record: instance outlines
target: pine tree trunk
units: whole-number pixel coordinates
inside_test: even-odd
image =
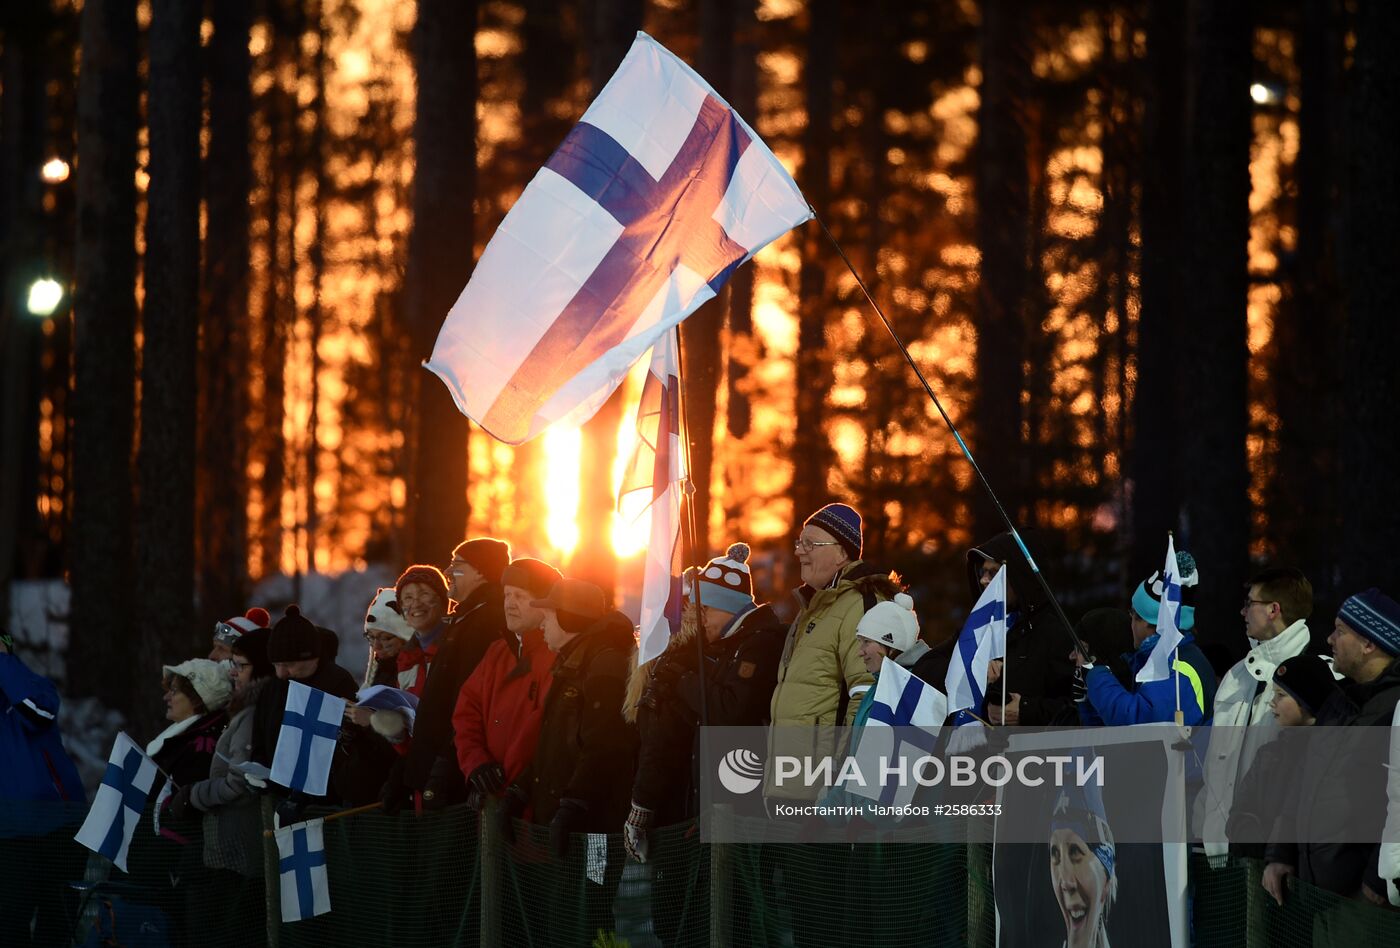
[[[1237,642],[1239,593],[1249,573],[1249,476],[1246,460],[1247,412],[1247,259],[1250,181],[1252,30],[1249,5],[1196,0],[1192,3],[1189,57],[1187,192],[1185,238],[1191,304],[1181,309],[1183,389],[1179,399],[1186,465],[1180,475],[1187,515],[1175,549],[1194,553],[1204,578],[1197,595],[1197,636],[1205,641]]]
[[[726,351],[727,403],[726,431],[730,439],[741,440],[748,435],[751,425],[751,401],[745,390],[746,381],[755,359],[758,342],[753,331],[753,312],[754,264],[750,262],[736,271],[729,284],[729,344]],[[757,128],[757,28],[755,0],[731,0],[733,17],[732,83],[730,101],[735,110]],[[735,511],[727,511],[726,524],[735,521]]]
[[[194,453],[197,396],[200,173],[200,8],[183,0],[153,0],[150,34],[150,86],[148,104],[150,135],[150,178],[146,224],[145,293],[143,313],[142,387],[136,546],[137,587],[141,592],[143,618],[136,652],[139,668],[154,669],[171,656],[187,654],[204,644],[194,625]],[[145,676],[134,676],[133,705],[139,715],[148,708],[141,733],[157,728],[160,707],[146,699],[150,683]]]
[[[1400,40],[1400,7],[1380,0],[1363,0],[1357,6],[1348,134],[1349,181],[1346,271],[1347,320],[1341,355],[1343,421],[1340,461],[1342,511],[1340,596],[1345,596],[1378,584],[1394,597],[1400,569],[1400,442],[1395,437],[1395,408],[1400,402],[1400,373],[1395,372],[1396,302],[1400,297],[1400,242],[1395,229],[1395,213],[1400,204],[1400,181],[1395,174],[1394,157],[1400,147],[1400,62],[1394,53]]]
[[[411,328],[415,361],[428,358],[442,323],[469,276],[473,262],[474,200],[476,185],[476,139],[477,61],[475,51],[477,4],[474,0],[425,0],[420,3],[412,40],[418,79],[415,124],[416,167],[413,194],[413,220],[405,291],[407,320]],[[417,371],[412,490],[409,502],[414,526],[409,555],[417,562],[443,562],[465,533],[468,515],[467,486],[467,420],[457,410],[445,386],[426,371]]]
[[[138,125],[137,34],[135,0],[87,0],[81,14],[82,65],[78,91],[77,234],[75,257],[72,517],[68,548],[72,588],[69,660],[72,693],[97,696],[110,707],[130,710],[130,679],[112,670],[131,667],[134,637],[132,579],[133,444],[135,407],[134,350],[135,307],[135,169]]]
[[[825,264],[833,254],[819,225],[814,224],[803,229],[803,263],[799,275],[799,326],[796,359],[795,425],[793,446],[792,515],[794,535],[803,520],[827,502],[827,481],[832,452],[825,430],[826,397],[831,385],[831,366],[824,329],[829,310]],[[835,0],[813,0],[808,9],[809,18],[804,73],[807,119],[802,146],[803,159],[798,182],[816,214],[829,217],[832,207],[830,152],[833,146],[833,71],[836,59],[840,9]]]
[[[242,0],[215,0],[212,10],[213,34],[209,47],[209,146],[205,173],[207,218],[201,337],[198,505],[199,628],[209,628],[212,622],[243,611],[248,577],[247,518],[248,389],[250,348],[246,325],[249,299],[250,218],[248,200],[252,182],[250,125],[251,111],[250,5]]]
[[[1133,544],[1128,575],[1131,582],[1162,566],[1167,530],[1180,529],[1181,484],[1187,471],[1180,469],[1182,448],[1177,379],[1181,366],[1177,328],[1183,317],[1180,294],[1185,268],[1182,232],[1183,184],[1181,177],[1183,150],[1185,25],[1184,10],[1179,0],[1150,0],[1147,29],[1148,82],[1143,137],[1141,300],[1134,357],[1135,383],[1132,411],[1133,438],[1128,466],[1132,487]]]
[[[1030,75],[1028,40],[1021,25],[1026,11],[1007,0],[988,0],[983,6],[981,66],[982,72],[976,155],[977,234],[981,253],[976,357],[977,391],[973,408],[978,462],[1010,511],[1025,502],[1026,487],[1021,478],[1023,360],[1026,350],[1028,295],[1030,291],[1030,195],[1027,116]],[[982,488],[978,487],[973,507],[978,537],[986,537],[1005,528]]]

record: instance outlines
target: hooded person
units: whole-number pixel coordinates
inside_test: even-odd
[[[379,794],[387,812],[394,813],[412,798],[428,809],[437,809],[466,800],[468,789],[458,765],[452,720],[461,689],[492,643],[500,637],[505,625],[501,576],[509,561],[509,545],[493,538],[473,538],[456,546],[448,570],[449,590],[457,602],[430,643],[418,635],[425,649],[435,646],[421,691],[412,744],[406,756],[392,769]],[[412,625],[413,615],[404,599],[410,573],[415,567],[401,577],[398,586],[401,606]]]
[[[1075,650],[1071,633],[1049,601],[1010,532],[1003,532],[969,550],[966,555],[967,574],[973,602],[978,598],[1003,564],[1007,571],[1007,653],[993,675],[989,676],[985,710],[987,719],[994,724],[1044,726],[1074,722],[1074,664],[1069,655]],[[998,684],[1000,673],[1006,676],[1007,706],[1001,706],[1002,687]]]
[[[1296,874],[1301,880],[1346,897],[1362,895],[1373,902],[1385,902],[1387,885],[1377,872],[1380,844],[1318,842],[1322,840],[1382,838],[1388,788],[1384,769],[1375,759],[1374,740],[1367,740],[1366,730],[1390,726],[1400,703],[1400,604],[1374,587],[1350,597],[1341,605],[1328,641],[1333,655],[1333,671],[1344,676],[1340,691],[1327,698],[1316,714],[1316,725],[1328,727],[1328,740],[1310,742],[1308,755],[1289,783],[1285,814],[1294,822],[1280,826],[1266,848],[1263,886],[1281,903],[1285,892],[1284,877]]]
[[[1311,634],[1307,624],[1313,605],[1313,589],[1306,577],[1296,569],[1272,568],[1255,575],[1246,585],[1241,615],[1250,650],[1224,674],[1214,696],[1212,725],[1204,766],[1204,788],[1197,798],[1193,818],[1208,857],[1222,863],[1231,848],[1225,828],[1231,817],[1236,785],[1249,771],[1258,752],[1278,735],[1278,718],[1272,709],[1274,672],[1308,650]]]
[[[500,637],[490,645],[479,665],[462,685],[453,714],[454,745],[460,771],[480,803],[503,792],[510,783],[517,779],[532,759],[537,746],[545,700],[553,681],[554,653],[546,646],[543,633],[544,611],[530,603],[545,598],[562,576],[554,567],[537,559],[522,557],[511,562],[502,573],[504,621]]]
[[[624,719],[637,724],[639,736],[638,764],[625,831],[629,854],[641,861],[646,861],[649,830],[691,820],[699,813],[698,786],[699,729],[703,723],[712,726],[761,726],[767,723],[786,627],[769,605],[756,603],[748,560],[751,547],[739,541],[700,568],[687,571],[688,584],[679,627],[662,654],[632,670],[624,706]],[[704,636],[703,660],[697,653],[696,634]],[[663,930],[669,920],[659,920]]]
[[[206,659],[192,659],[173,666],[162,666],[162,681],[165,691],[166,717],[171,723],[145,747],[146,753],[178,788],[208,778],[217,742],[228,722],[226,708],[233,694],[233,685],[228,665]]]

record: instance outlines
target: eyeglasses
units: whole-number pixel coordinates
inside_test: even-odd
[[[1272,603],[1272,601],[1266,600],[1256,600],[1246,597],[1243,604],[1243,608],[1246,609],[1253,605],[1268,605]]]
[[[801,553],[809,553],[814,549],[818,547],[833,546],[840,545],[838,541],[814,541],[804,538],[798,538],[794,544],[794,551]]]

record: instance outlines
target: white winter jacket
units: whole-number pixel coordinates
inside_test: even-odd
[[[1387,814],[1379,855],[1379,876],[1386,883],[1388,898],[1392,905],[1400,906],[1400,889],[1397,889],[1396,880],[1400,878],[1400,705],[1398,705],[1392,719],[1387,784],[1388,799]]]
[[[1269,709],[1273,673],[1281,662],[1303,653],[1309,644],[1310,633],[1305,620],[1298,620],[1271,639],[1261,642],[1250,639],[1252,647],[1246,657],[1232,667],[1219,683],[1214,702],[1214,712],[1208,749],[1204,763],[1204,785],[1196,800],[1192,824],[1199,832],[1208,857],[1224,857],[1229,851],[1225,828],[1232,808],[1235,786],[1248,770],[1258,749],[1278,734],[1277,722]]]

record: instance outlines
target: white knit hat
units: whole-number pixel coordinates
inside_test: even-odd
[[[217,711],[226,706],[232,696],[233,682],[231,663],[213,661],[206,659],[191,659],[174,666],[163,666],[163,676],[178,675],[188,680],[208,712]]]
[[[413,638],[414,630],[399,612],[395,587],[383,587],[378,590],[367,611],[364,622],[364,632],[376,631],[391,634],[406,642]]]
[[[914,645],[919,635],[918,619],[913,610],[913,599],[905,593],[898,593],[892,601],[881,602],[872,607],[859,621],[856,632],[857,636],[869,639],[899,652],[906,651]]]

